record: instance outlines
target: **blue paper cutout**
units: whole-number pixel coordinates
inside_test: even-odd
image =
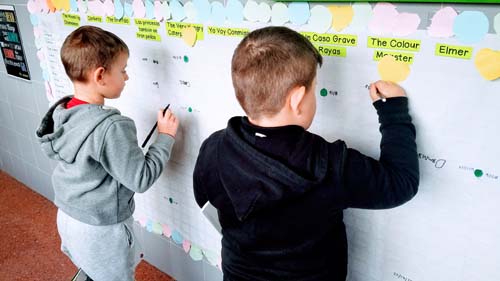
[[[290,20],[293,24],[300,25],[306,24],[310,16],[310,12],[309,5],[308,3],[297,3],[293,2],[295,3],[290,3],[288,7],[289,11],[289,16]]]
[[[181,245],[183,242],[183,238],[181,234],[176,230],[175,229],[172,233],[171,237],[176,244]]]
[[[196,10],[197,14],[197,18],[198,22],[203,23],[207,21],[210,17],[211,13],[211,6],[208,0],[193,0],[193,4]]]
[[[226,16],[229,22],[237,24],[243,22],[243,8],[244,8],[240,1],[236,0],[229,0],[227,1],[226,10]]]
[[[146,18],[151,19],[153,19],[155,17],[154,8],[154,4],[152,0],[145,0]]]
[[[76,0],[70,0],[70,10],[73,12],[77,12],[78,10],[78,5]]]
[[[211,5],[211,21],[216,25],[223,25],[225,21],[225,9],[222,3],[218,2],[212,2]]]
[[[147,220],[146,225],[145,227],[148,232],[152,232],[153,228],[153,222],[151,220]]]
[[[124,5],[124,12],[125,16],[130,17],[134,16],[133,15],[133,5],[131,3],[127,2],[125,2]]]
[[[458,15],[455,19],[453,27],[453,31],[457,37],[459,41],[467,44],[476,43],[480,41],[488,32],[489,26],[489,22],[487,17],[482,12],[474,11],[464,11]]]
[[[114,15],[116,19],[121,19],[124,15],[124,10],[123,6],[121,2],[121,0],[114,0],[114,8],[115,12]]]
[[[39,22],[38,16],[35,14],[30,14],[30,20],[33,26],[38,26]]]
[[[173,21],[178,22],[182,21],[186,16],[185,12],[183,7],[178,0],[172,0],[170,3],[170,7],[172,18]]]

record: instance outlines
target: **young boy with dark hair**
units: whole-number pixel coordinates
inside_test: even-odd
[[[52,181],[55,194],[55,203],[58,207],[57,224],[62,243],[61,248],[70,258],[76,266],[81,267],[89,277],[96,281],[133,281],[135,268],[140,259],[140,248],[133,230],[134,192],[146,192],[158,178],[170,156],[179,122],[170,110],[163,115],[162,109],[158,111],[158,136],[145,155],[138,145],[135,124],[131,119],[121,115],[119,111],[104,105],[105,99],[119,98],[128,76],[125,70],[129,54],[128,46],[114,34],[97,27],[83,26],[70,33],[61,47],[61,58],[66,71],[74,86],[74,96],[65,97],[55,103],[49,110],[43,119],[37,133],[43,151],[51,158],[60,161],[52,174]]]
[[[319,136],[307,131],[312,122],[316,109],[315,91],[317,66],[322,64],[322,58],[312,44],[300,34],[285,27],[267,27],[249,33],[237,47],[232,57],[232,77],[237,99],[248,117],[234,117],[229,120],[227,128],[214,133],[202,144],[193,175],[194,194],[199,207],[209,202],[217,208],[222,231],[222,268],[225,280],[237,281],[304,280],[330,281],[345,280],[347,273],[347,242],[342,210],[348,208],[383,209],[398,206],[408,201],[417,193],[419,173],[415,139],[415,129],[411,122],[404,90],[394,83],[379,81],[370,85],[370,96],[379,116],[381,139],[381,153],[378,161],[347,147],[343,141],[328,142]],[[377,91],[387,98],[386,103],[381,100]]]

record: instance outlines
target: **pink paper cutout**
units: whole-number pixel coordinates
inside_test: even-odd
[[[53,101],[54,97],[52,93],[52,90],[50,85],[48,81],[45,81],[45,88],[46,96],[48,100],[49,101]]]
[[[219,258],[217,264],[217,268],[218,266],[219,270],[222,270],[222,260],[223,259]]]
[[[29,0],[27,4],[27,8],[28,10],[31,14],[36,13],[40,11],[40,8],[38,4],[35,0]]]
[[[105,15],[108,16],[114,16],[115,9],[114,4],[112,0],[105,0],[103,4],[104,12]]]
[[[182,245],[185,252],[188,253],[191,247],[191,245],[190,241],[186,240],[184,240]]]
[[[420,22],[420,18],[417,14],[405,13],[399,13],[397,10],[395,5],[388,3],[379,3],[375,5],[373,11],[373,15],[368,25],[369,29],[374,33],[379,35],[392,33],[393,35],[400,36],[405,36],[410,34],[416,31]]]
[[[138,221],[141,226],[144,227],[146,226],[147,220],[146,218],[139,218],[139,219]]]
[[[417,14],[405,13],[401,13],[396,16],[396,23],[392,30],[392,33],[397,36],[406,36],[416,31],[420,23],[420,18]]]
[[[45,60],[45,56],[42,50],[38,50],[40,51],[37,51],[37,56],[40,62],[41,62]]]
[[[171,229],[166,225],[162,224],[162,231],[164,236],[169,238],[170,236],[171,238],[172,233]]]
[[[164,18],[163,13],[162,7],[163,9],[162,3],[159,1],[155,1],[154,4],[154,10],[155,18],[156,20],[162,22]]]
[[[86,13],[86,12],[88,8],[88,4],[87,0],[78,0],[77,3],[79,12],[81,12]]]
[[[432,37],[436,37],[447,38],[451,37],[454,35],[453,31],[453,27],[454,21],[457,15],[458,15],[456,11],[451,7],[444,7],[435,13],[431,20],[432,22],[428,29],[428,35]]]
[[[105,8],[103,4],[100,0],[94,0],[92,1],[88,1],[88,8],[93,15],[100,16],[105,16]]]
[[[398,14],[396,8],[393,4],[387,3],[379,3],[375,5],[373,10],[373,14],[368,26],[371,31],[376,34],[380,34],[389,33],[396,22],[396,18]]]
[[[133,4],[134,16],[136,18],[144,18],[146,13],[146,10],[143,2],[141,1],[143,0],[134,0],[132,6]]]
[[[39,38],[41,36],[42,32],[41,28],[37,26],[33,28],[33,31],[35,38]]]

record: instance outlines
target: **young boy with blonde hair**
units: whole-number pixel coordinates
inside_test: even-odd
[[[70,33],[61,47],[61,57],[66,72],[74,86],[74,96],[65,97],[58,101],[49,109],[37,131],[37,135],[43,150],[49,157],[59,162],[52,175],[52,181],[55,194],[55,203],[58,207],[57,224],[62,243],[61,248],[70,258],[76,266],[82,268],[89,277],[96,281],[133,281],[135,268],[140,258],[140,249],[133,230],[134,192],[146,192],[158,178],[170,156],[179,122],[169,109],[164,116],[162,110],[158,111],[158,136],[145,155],[138,145],[135,124],[131,119],[121,115],[119,111],[104,105],[105,99],[119,98],[128,78],[126,68],[129,52],[127,45],[114,34],[97,27],[83,26]]]
[[[340,140],[331,143],[307,131],[313,120],[316,109],[315,91],[317,67],[322,65],[322,57],[310,42],[300,34],[285,27],[268,27],[250,32],[236,48],[232,60],[232,79],[237,98],[248,117],[234,117],[229,120],[227,128],[214,133],[202,144],[193,175],[195,199],[200,207],[208,201],[217,208],[222,231],[222,268],[225,280],[238,281],[304,280],[313,281],[327,281],[345,280],[347,273],[347,242],[342,210],[348,208],[380,209],[396,207],[410,200],[418,191],[419,173],[415,139],[415,130],[408,112],[407,100],[404,90],[394,83],[378,81],[370,85],[370,96],[378,113],[382,137],[380,159],[376,160],[348,147]],[[386,103],[381,100],[377,91],[387,98]]]

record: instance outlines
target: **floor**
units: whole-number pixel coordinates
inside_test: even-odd
[[[45,280],[70,280],[77,270],[67,257],[59,250],[60,242],[56,227],[56,214],[57,210],[53,203],[0,170],[0,280],[28,280],[32,281]],[[142,260],[136,271],[136,281],[146,280],[151,281],[173,281],[173,279],[146,262]]]

